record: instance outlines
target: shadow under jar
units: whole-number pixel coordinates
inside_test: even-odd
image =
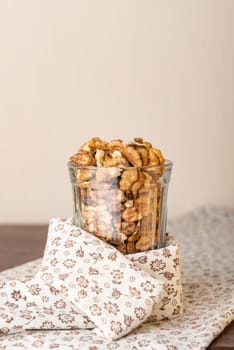
[[[118,167],[109,167],[111,168],[100,167],[80,166],[71,162],[68,163],[69,172],[73,191],[73,223],[103,240],[113,245],[124,254],[128,254],[151,249],[162,248],[164,245],[167,216],[167,197],[168,189],[172,168],[172,162],[167,159],[163,165],[140,167],[130,167],[126,168]]]

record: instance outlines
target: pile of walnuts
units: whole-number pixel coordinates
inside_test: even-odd
[[[75,216],[81,216],[81,225],[85,230],[114,245],[125,255],[158,247],[159,235],[159,226],[161,207],[161,186],[160,181],[163,171],[164,158],[160,150],[152,147],[151,143],[145,141],[141,138],[134,138],[133,142],[125,143],[121,140],[106,142],[96,136],[80,147],[76,153],[70,157],[70,168],[73,172],[75,212]]]

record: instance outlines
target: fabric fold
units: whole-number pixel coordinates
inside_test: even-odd
[[[136,266],[116,249],[112,246],[102,241],[89,233],[66,222],[59,222],[51,228],[55,232],[59,232],[58,237],[52,239],[50,248],[48,250],[39,273],[42,280],[46,283],[51,283],[65,294],[65,296],[84,312],[102,331],[106,338],[116,339],[128,333],[139,325],[151,315],[153,305],[159,302],[163,287],[163,282],[153,278],[143,270]]]
[[[182,296],[179,262],[179,250],[175,242],[170,240],[170,246],[162,249],[138,253],[130,255],[123,255],[112,246],[72,224],[71,218],[64,220],[57,218],[50,219],[47,240],[40,269],[34,278],[23,281],[9,281],[0,284],[0,335],[19,332],[26,329],[77,329],[98,327],[105,336],[110,339],[117,339],[128,333],[143,322],[153,321],[177,316],[183,313]]]

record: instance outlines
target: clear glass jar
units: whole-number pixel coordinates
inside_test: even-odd
[[[113,245],[124,254],[128,254],[146,250],[160,248],[164,246],[167,216],[167,197],[168,189],[172,168],[172,162],[167,159],[163,165],[141,167],[137,168],[133,167],[124,168],[120,167],[109,167],[111,168],[100,167],[80,166],[71,162],[68,163],[69,172],[73,191],[73,210],[74,224],[95,235],[101,239]]]

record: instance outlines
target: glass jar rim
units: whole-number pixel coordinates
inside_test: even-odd
[[[159,168],[171,169],[173,165],[173,162],[167,159],[166,158],[165,163],[157,165],[150,165],[138,167],[132,166],[127,167],[121,166],[106,167],[90,166],[80,165],[71,161],[70,160],[67,164],[69,168],[74,168],[86,170],[94,170],[92,171],[103,169],[111,169],[115,168],[123,170],[135,169],[140,170],[138,169],[148,170],[152,169]]]

